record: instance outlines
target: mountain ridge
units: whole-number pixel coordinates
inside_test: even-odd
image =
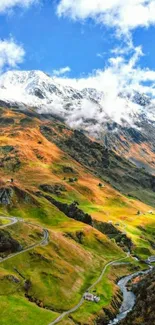
[[[33,71],[8,71],[0,77],[0,102],[2,107],[13,107],[21,111],[25,111],[40,114],[41,118],[49,118],[54,117],[66,123],[70,127],[82,131],[87,135],[95,139],[105,146],[121,156],[126,158],[140,168],[144,168],[148,172],[155,175],[155,122],[155,105],[153,100],[147,96],[136,91],[120,93],[115,100],[112,93],[110,98],[100,90],[92,88],[80,88],[80,85],[75,88],[65,84],[65,79],[53,78],[41,71]]]
[[[94,106],[95,111],[91,112],[92,107],[89,107],[89,112],[86,112],[88,118],[95,118],[98,113],[102,113],[101,117],[103,123],[106,116],[118,124],[118,120],[114,114],[115,107],[111,107],[111,112],[107,112],[106,108],[107,94],[102,90],[92,88],[80,87],[80,85],[74,86],[65,85],[65,77],[63,80],[58,78],[52,77],[41,71],[34,70],[30,71],[9,71],[0,76],[0,98],[3,99],[25,104],[26,105],[34,107],[36,105],[45,109],[38,112],[43,113],[47,113],[46,109],[48,108],[48,113],[52,113],[52,106],[50,107],[52,103],[56,104],[55,99],[62,99],[63,103],[59,102],[66,110],[67,115],[67,110],[73,113],[76,108],[73,104],[78,105],[78,110],[82,106],[80,114],[81,112],[85,113],[86,107],[83,106],[80,100],[88,100],[90,104],[98,106]],[[143,94],[135,92],[130,93],[128,92],[118,94],[119,102],[124,105],[124,111],[119,118],[119,122],[123,124],[123,119],[128,124],[133,123],[132,119],[136,118],[141,105],[141,109],[151,104],[150,98]],[[155,119],[151,116],[152,121]],[[70,99],[70,103],[66,102]],[[59,108],[55,107],[55,111]],[[67,104],[71,106],[66,107]],[[125,114],[127,115],[125,120]]]
[[[133,256],[137,256],[142,260],[146,260],[149,256],[154,255],[154,211],[152,207],[146,204],[147,199],[153,207],[155,201],[153,188],[150,181],[155,177],[139,169],[128,161],[87,136],[82,132],[70,128],[64,123],[50,116],[38,114],[34,109],[28,107],[23,111],[19,108],[0,108],[0,204],[0,214],[4,216],[16,216],[20,221],[7,228],[12,238],[25,246],[35,244],[40,232],[35,230],[35,224],[49,231],[49,240],[46,246],[37,247],[30,251],[10,258],[6,261],[1,261],[0,289],[1,299],[0,310],[4,320],[3,324],[12,325],[12,320],[19,325],[26,324],[33,325],[35,319],[39,325],[44,323],[48,325],[62,313],[72,308],[77,304],[84,293],[99,277],[105,264],[125,256],[125,252],[130,249],[132,253],[128,264],[108,269],[102,280],[102,285],[98,284],[94,289],[101,300],[98,304],[84,303],[79,310],[72,314],[72,324],[93,325],[98,318],[107,319],[107,314],[114,317],[118,310],[121,300],[116,283],[118,278],[143,267]],[[70,318],[62,320],[62,325],[70,324]],[[130,197],[128,188],[126,192],[123,186],[130,186]],[[18,304],[20,311],[15,313]],[[141,195],[141,201],[135,198]],[[119,191],[115,188],[121,187]],[[33,226],[29,226],[29,221]],[[17,283],[13,281],[17,278]]]

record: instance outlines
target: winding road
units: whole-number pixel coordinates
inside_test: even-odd
[[[26,248],[16,253],[10,255],[5,258],[0,259],[0,263],[4,263],[3,262],[12,258],[23,253],[31,250],[39,246],[43,246],[48,244],[49,238],[49,233],[47,229],[42,229],[43,231],[43,237],[41,241]],[[19,219],[15,217],[9,217],[5,218],[7,217],[0,216],[0,219],[7,219],[11,221],[13,221],[9,223],[1,226],[0,228],[5,228],[16,223],[21,221],[24,222],[24,221]],[[38,226],[39,228],[41,227],[39,226]],[[31,224],[30,222],[29,224]],[[35,226],[37,226],[36,224]]]
[[[30,246],[27,248],[22,250],[22,251],[12,254],[7,257],[0,260],[0,264],[1,263],[23,253],[31,250],[39,246],[43,245],[47,245],[49,240],[49,233],[47,229],[43,229],[42,227],[43,233],[43,238],[40,242]],[[102,279],[108,267],[114,265],[122,264],[123,261],[127,259],[130,255],[128,252],[124,258],[113,261],[110,262],[105,265],[99,277],[87,290],[87,292],[88,292],[94,288]],[[85,301],[84,297],[84,293],[81,299],[77,305],[71,309],[65,312],[64,312],[56,319],[49,324],[47,325],[53,325],[58,323],[67,316],[68,316],[79,309],[84,302]],[[5,225],[2,225],[0,228],[4,228],[21,221],[24,222],[24,220],[16,218],[17,217],[6,217],[0,216],[0,218],[7,219],[11,220],[10,221],[10,223]],[[26,223],[32,225],[31,223],[25,222]],[[38,226],[38,227],[42,228],[39,226]]]
[[[5,228],[18,222],[18,218],[14,217],[6,217],[0,216],[0,219],[8,220],[11,222],[9,223],[0,225],[0,229],[3,228]]]
[[[127,253],[126,257],[123,258],[118,260],[112,261],[106,264],[103,269],[101,274],[97,280],[89,287],[87,291],[89,291],[93,289],[99,282],[101,282],[102,279],[108,267],[116,264],[117,266],[120,261],[120,263],[126,259],[130,256],[130,253]],[[83,295],[80,301],[76,306],[71,309],[67,311],[62,313],[58,318],[49,324],[49,325],[53,325],[58,323],[65,317],[78,310],[81,306],[85,300]]]

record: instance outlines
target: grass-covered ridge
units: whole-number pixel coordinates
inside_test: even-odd
[[[37,324],[48,324],[62,312],[76,306],[85,290],[99,277],[103,267],[110,261],[125,257],[124,247],[120,241],[120,245],[110,236],[107,229],[116,229],[116,233],[124,233],[132,242],[132,255],[137,254],[142,260],[155,253],[154,247],[155,217],[153,208],[132,197],[125,196],[116,190],[107,182],[94,173],[81,162],[74,159],[68,152],[57,146],[51,130],[50,142],[39,130],[47,123],[36,118],[27,118],[24,114],[5,109],[1,109],[1,119],[10,120],[8,124],[3,124],[0,133],[0,156],[1,160],[0,177],[0,193],[6,189],[9,201],[8,205],[0,204],[0,215],[15,216],[24,219],[23,223],[17,223],[6,228],[10,235],[24,247],[30,246],[39,241],[42,235],[41,229],[46,228],[49,232],[50,240],[47,246],[41,246],[12,258],[0,264],[0,312],[2,316],[2,324],[12,325],[12,321],[18,325],[25,323],[31,325],[35,320]],[[117,292],[117,288],[115,284],[116,278],[133,270],[139,264],[132,257],[128,260],[132,265],[121,268],[114,268],[115,276],[109,267],[100,284],[95,289],[101,298],[100,304],[96,305],[86,303],[69,319],[64,320],[60,323],[73,325],[79,322],[83,324],[92,324],[97,314],[104,308],[109,308],[113,297]],[[75,220],[74,215],[69,218],[65,212],[52,203],[53,200],[70,206],[74,202],[78,203],[78,207],[83,213],[91,216],[93,222],[89,225],[85,223]],[[59,132],[57,136],[68,139],[72,134],[72,130],[65,128],[60,128],[58,123]],[[102,231],[95,229],[95,221],[103,224]],[[25,281],[19,274],[31,283],[29,290],[25,290]],[[54,126],[55,120],[50,126],[50,131]],[[30,222],[34,226],[32,227],[24,222]],[[13,177],[13,183],[9,182]]]

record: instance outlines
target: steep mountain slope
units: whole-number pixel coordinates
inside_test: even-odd
[[[14,109],[2,107],[0,111],[0,214],[7,215],[14,215],[24,219],[21,227],[17,222],[11,231],[7,230],[22,246],[36,242],[44,229],[48,229],[49,235],[49,241],[46,246],[37,247],[27,252],[0,263],[0,290],[1,300],[0,309],[2,325],[11,325],[13,320],[16,325],[24,324],[31,325],[36,321],[39,325],[43,323],[47,325],[65,310],[74,307],[80,300],[83,294],[92,283],[98,278],[106,263],[126,256],[125,252],[129,249],[143,260],[155,253],[154,249],[155,217],[151,207],[130,196],[125,196],[120,193],[132,193],[139,196],[144,186],[146,195],[142,195],[141,200],[154,204],[154,192],[153,183],[154,177],[138,169],[126,160],[118,156],[78,131],[74,131],[58,120],[37,114],[35,110],[29,109],[23,112],[18,108]],[[101,299],[99,304],[94,304],[87,302],[70,318],[65,319],[59,324],[93,324],[100,313],[104,319],[103,307],[110,309],[111,313],[116,313],[120,302],[120,297],[116,283],[116,278],[143,266],[132,257],[127,260],[132,264],[115,267],[115,273],[109,267],[102,281],[102,285],[98,285],[95,290]],[[32,225],[28,233],[25,221],[29,221]],[[109,183],[115,184],[120,192],[113,188]],[[30,281],[27,289],[24,281]],[[40,227],[36,233],[36,224]]]
[[[150,173],[155,174],[155,149],[154,145],[155,141],[155,130],[154,123],[148,121],[144,118],[136,122],[134,129],[131,125],[125,126],[114,124],[108,125],[108,130],[106,133],[104,142],[108,148],[110,148],[115,151],[119,155],[124,157],[136,165],[140,168],[143,168]]]
[[[149,202],[154,206],[154,177],[137,168],[126,160],[117,156],[113,151],[108,151],[98,143],[93,141],[80,132],[72,130],[64,124],[57,120],[50,120],[40,119],[40,114],[38,117],[28,116],[33,114],[33,111],[22,113],[13,110],[1,108],[1,114],[0,118],[1,124],[0,138],[1,142],[0,152],[1,162],[0,172],[2,185],[1,186],[2,190],[6,187],[8,203],[12,202],[11,206],[20,206],[23,201],[35,207],[38,200],[42,200],[41,196],[43,193],[45,202],[48,203],[46,196],[50,196],[57,201],[64,203],[70,204],[74,201],[79,202],[84,211],[90,214],[98,220],[107,221],[113,217],[116,222],[118,217],[124,219],[126,215],[131,215],[135,218],[138,210],[145,213],[151,209],[141,202]],[[141,203],[135,200],[134,197],[140,197]],[[110,183],[121,192],[114,190],[109,183]],[[13,178],[13,184],[7,181]],[[113,209],[116,204],[117,212]],[[120,192],[124,193],[128,196],[123,196]],[[11,189],[13,189],[14,195],[12,194]]]
[[[78,131],[74,131],[70,130],[66,135],[66,129],[61,123],[57,124],[50,122],[49,124],[45,124],[41,126],[41,131],[44,136],[49,140],[56,143],[60,148],[64,150],[68,153],[76,160],[88,168],[92,172],[101,177],[112,184],[112,186],[116,188],[124,194],[136,197],[149,204],[155,205],[154,204],[155,177],[151,175],[146,173],[143,169],[138,169],[131,163],[117,155],[114,151],[109,150],[101,145],[101,144],[91,140],[82,133]],[[60,129],[62,134],[61,137],[59,135]]]
[[[76,89],[70,86],[66,85],[61,80],[51,77],[40,71],[9,71],[0,77],[0,97],[1,105],[6,106],[13,106],[25,110],[29,107],[33,107],[38,112],[43,115],[54,116],[66,122],[69,126],[83,131],[87,134],[101,141],[101,143],[128,159],[139,167],[143,167],[149,172],[155,174],[155,149],[154,145],[155,135],[155,117],[154,113],[155,107],[154,101],[142,94],[136,92],[130,93],[120,93],[115,99],[111,93],[111,98],[101,90],[86,88],[78,88],[78,82]]]
[[[61,122],[55,119],[48,119],[32,111],[27,109],[25,117],[24,114],[20,121],[17,113],[7,110],[1,110],[2,113],[0,118],[2,134],[5,134],[5,138],[11,131],[11,143],[20,143],[17,145],[4,148],[2,147],[1,151],[2,155],[1,164],[5,171],[9,172],[21,172],[23,163],[30,161],[30,160],[39,162],[40,167],[44,163],[49,165],[52,161],[51,159],[56,159],[57,162],[59,155],[59,151],[58,147],[63,151],[68,154],[68,161],[72,158],[86,168],[90,172],[108,182],[114,187],[126,195],[136,197],[144,202],[154,206],[155,204],[154,194],[155,188],[155,177],[141,169],[136,167],[125,159],[120,157],[113,151],[107,149],[107,148],[85,136],[82,132],[74,131]],[[33,146],[33,138],[37,137],[41,143],[37,143],[34,148],[30,146],[23,152],[23,148],[30,140],[32,136],[32,140],[31,142]],[[51,142],[53,158],[51,156],[48,146],[46,147],[44,143],[48,143]],[[71,171],[71,175],[76,177],[76,171],[73,175]],[[23,130],[27,130],[26,131],[23,138]],[[29,169],[31,174],[32,172],[31,165]],[[44,140],[42,144],[42,137],[44,137]]]

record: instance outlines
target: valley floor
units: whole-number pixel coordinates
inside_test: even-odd
[[[10,218],[10,223],[7,224],[8,230],[11,226],[12,233],[18,229],[27,226],[33,228],[34,232],[38,227],[40,234],[39,233],[40,241],[34,244],[34,243],[18,252],[10,255],[0,260],[1,266],[1,279],[0,277],[1,285],[1,302],[0,306],[2,318],[2,324],[11,324],[13,316],[17,324],[22,324],[23,321],[31,324],[31,317],[35,317],[37,324],[41,324],[44,319],[44,325],[47,318],[47,325],[53,325],[57,323],[67,324],[65,318],[69,316],[69,322],[73,323],[81,320],[82,324],[89,324],[94,321],[92,320],[102,308],[109,305],[114,294],[114,278],[121,275],[136,267],[136,263],[130,258],[130,254],[128,252],[124,258],[118,250],[117,254],[118,258],[110,256],[105,260],[112,259],[108,262],[104,261],[105,265],[99,277],[97,279],[97,274],[99,274],[99,268],[96,272],[92,269],[94,274],[89,280],[89,287],[84,287],[90,292],[94,292],[100,294],[101,300],[99,304],[84,301],[83,297],[84,291],[81,296],[81,300],[73,307],[68,311],[60,312],[60,309],[56,314],[55,307],[44,306],[42,301],[37,299],[30,299],[30,295],[28,291],[25,291],[25,284],[27,280],[27,272],[26,268],[31,268],[31,264],[27,265],[29,258],[27,254],[37,255],[37,257],[41,257],[41,259],[46,260],[46,257],[37,252],[37,248],[42,251],[44,251],[46,245],[48,249],[50,239],[48,234],[48,230],[42,229],[40,225],[38,226],[24,221],[17,218]],[[111,277],[113,267],[115,271],[115,274],[113,281]],[[23,316],[19,317],[21,312],[25,317],[24,321]],[[52,283],[48,291],[52,291]],[[18,320],[16,320],[15,311],[16,311]],[[78,295],[76,300],[80,299],[80,295]],[[122,264],[126,259],[127,263]],[[6,228],[5,223],[2,227]],[[131,262],[130,267],[129,267],[128,263]],[[11,268],[11,276],[9,273]],[[110,277],[113,282],[111,284]],[[8,308],[10,312],[6,312]],[[47,309],[54,309],[50,311]],[[7,286],[9,292],[7,292]],[[37,312],[37,318],[35,315]],[[2,218],[8,220],[7,218]]]

